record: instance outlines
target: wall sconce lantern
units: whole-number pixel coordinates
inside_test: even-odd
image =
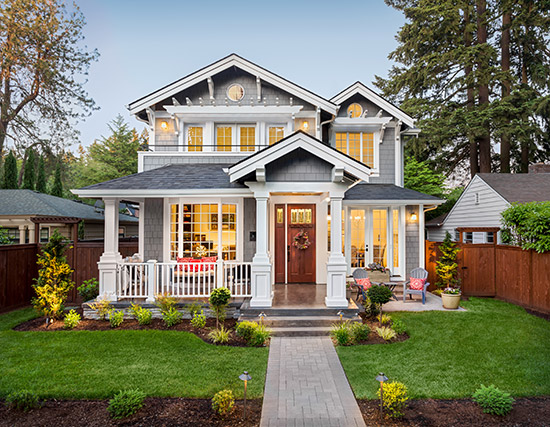
[[[168,127],[168,125],[166,121],[162,121],[160,125],[160,126],[162,130],[166,130]]]
[[[302,128],[306,131],[307,131],[309,127],[309,123],[307,121],[303,121],[302,124]]]
[[[413,211],[411,211],[410,216],[411,221],[413,221],[413,222],[417,220],[417,214]]]

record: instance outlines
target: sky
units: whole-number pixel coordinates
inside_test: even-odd
[[[304,0],[255,1],[233,0],[220,1],[116,0],[76,0],[87,21],[84,33],[86,46],[99,50],[100,58],[90,68],[85,88],[100,109],[78,125],[82,145],[87,146],[96,139],[109,134],[107,123],[120,114],[134,127],[141,131],[144,125],[128,114],[126,105],[143,96],[230,54],[235,53],[326,98],[330,98],[357,80],[371,86],[375,75],[386,76],[391,64],[387,56],[397,45],[395,36],[405,20],[401,13],[385,5],[383,0],[316,1]]]

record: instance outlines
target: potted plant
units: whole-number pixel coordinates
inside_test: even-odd
[[[440,288],[444,288],[441,294],[443,307],[447,309],[457,309],[460,302],[461,294],[459,285],[457,256],[460,249],[455,242],[452,241],[448,231],[444,240],[440,247],[441,255],[436,264],[436,272],[439,279],[436,285]]]

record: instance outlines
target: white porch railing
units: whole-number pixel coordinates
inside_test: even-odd
[[[141,263],[125,262],[119,263],[117,270],[117,298],[146,298],[152,301],[157,293],[168,294],[178,298],[206,298],[210,296],[211,291],[217,287],[225,287],[229,289],[233,297],[251,297],[251,262],[229,261],[220,261],[216,262],[186,263],[177,263],[173,262],[165,263],[153,262]]]

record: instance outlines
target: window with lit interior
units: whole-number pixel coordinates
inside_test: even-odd
[[[347,112],[347,117],[352,118],[360,118],[363,112],[362,107],[357,103],[353,103],[348,107]]]
[[[230,100],[236,102],[242,100],[244,97],[244,89],[241,85],[237,84],[232,84],[227,90],[227,95]]]
[[[336,132],[336,149],[371,167],[374,167],[374,133],[356,132]]]

